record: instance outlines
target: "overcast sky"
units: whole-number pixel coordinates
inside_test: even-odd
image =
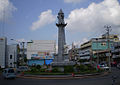
[[[3,35],[7,37],[10,43],[10,39],[21,40],[56,40],[57,42],[58,29],[55,25],[57,21],[57,17],[56,17],[60,9],[62,9],[64,13],[65,17],[65,21],[67,24],[66,29],[65,27],[66,33],[66,40],[67,44],[72,44],[70,43],[75,42],[77,44],[83,43],[91,38],[95,37],[99,37],[106,32],[104,26],[105,25],[111,25],[112,29],[111,33],[117,34],[120,35],[120,0],[0,0],[0,36],[4,36]]]

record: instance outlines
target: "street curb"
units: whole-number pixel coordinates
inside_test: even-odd
[[[110,73],[106,72],[103,72],[105,73],[99,73],[91,74],[77,75],[73,76],[71,75],[67,76],[69,75],[65,76],[47,76],[43,77],[43,76],[29,75],[30,76],[26,75],[28,76],[24,75],[25,76],[18,75],[17,78],[25,78],[38,79],[70,79],[83,78],[87,78],[99,76],[104,76]]]

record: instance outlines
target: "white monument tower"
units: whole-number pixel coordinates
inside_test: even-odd
[[[57,62],[65,61],[64,60],[64,45],[66,44],[65,41],[65,26],[68,24],[65,24],[64,19],[64,12],[63,14],[62,9],[60,9],[60,10],[57,17],[58,19],[58,23],[56,23],[56,25],[58,28],[58,53]]]
[[[58,28],[58,55],[55,60],[51,65],[54,66],[56,66],[62,69],[64,69],[64,66],[70,65],[74,65],[75,63],[71,61],[64,61],[64,47],[66,43],[65,40],[65,26],[67,25],[64,21],[64,12],[63,14],[62,9],[60,9],[60,10],[57,17],[58,19],[58,23],[56,23],[56,25]]]

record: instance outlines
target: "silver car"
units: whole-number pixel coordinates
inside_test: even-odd
[[[19,66],[18,71],[22,72],[23,71],[28,71],[29,70],[28,66]]]
[[[117,65],[117,69],[118,67],[120,70],[120,63],[118,63]]]
[[[104,70],[109,70],[109,67],[105,64],[99,64],[100,68]]]
[[[3,76],[5,79],[12,78],[16,78],[16,74],[13,68],[7,68],[3,70]]]

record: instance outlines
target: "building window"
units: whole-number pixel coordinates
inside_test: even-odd
[[[12,63],[10,63],[10,67],[12,67]]]
[[[113,44],[110,45],[113,46]]]
[[[119,38],[116,36],[114,36],[114,38]]]
[[[10,55],[10,59],[12,59],[12,55]]]

